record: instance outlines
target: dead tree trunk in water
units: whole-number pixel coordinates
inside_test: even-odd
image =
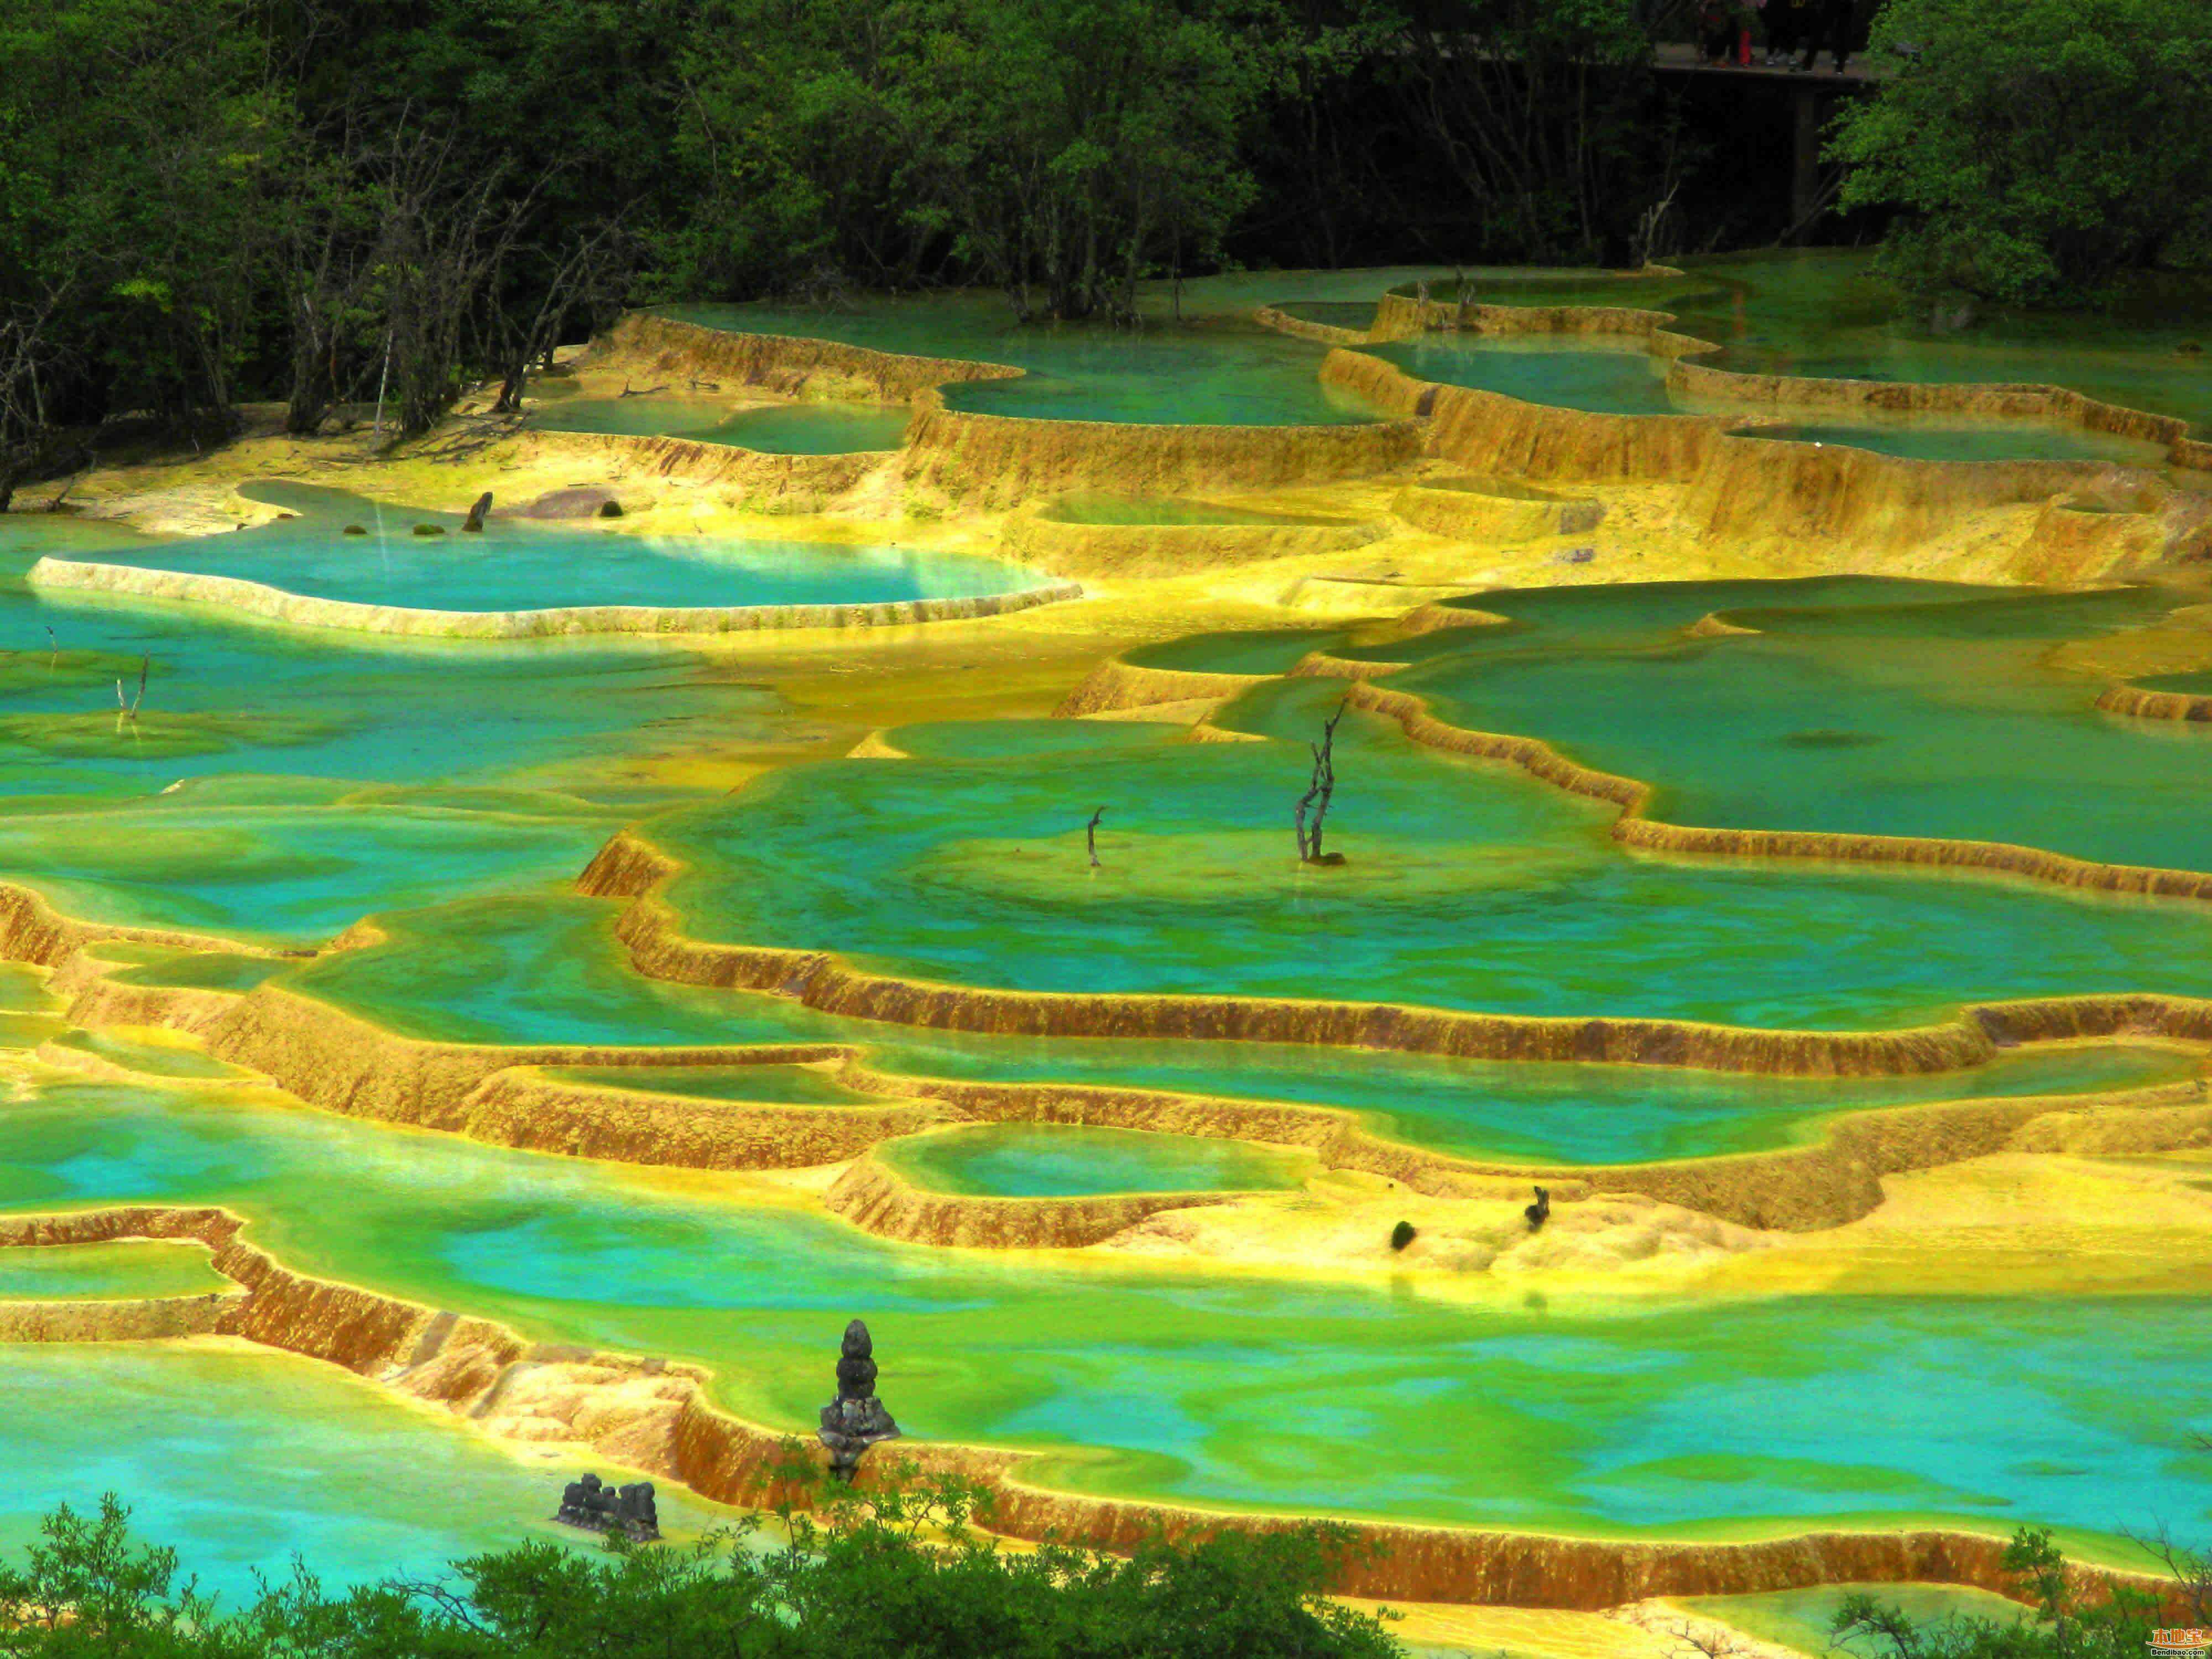
[[[1340,704],[1338,710],[1325,722],[1322,742],[1311,745],[1313,769],[1307,790],[1297,803],[1294,817],[1294,828],[1300,860],[1307,863],[1323,863],[1323,823],[1335,784],[1333,761],[1333,737],[1348,704]]]
[[[1093,868],[1102,867],[1097,854],[1096,842],[1097,830],[1103,817],[1104,807],[1096,809],[1086,827],[1086,844],[1090,865]]]

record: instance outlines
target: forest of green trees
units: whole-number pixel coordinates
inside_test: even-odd
[[[15,478],[66,470],[88,423],[131,412],[195,441],[222,437],[240,402],[283,402],[294,432],[314,432],[335,408],[377,399],[402,434],[427,430],[468,384],[497,382],[514,407],[533,364],[634,303],[990,284],[1023,316],[1121,320],[1144,277],[1221,267],[1474,260],[1624,264],[1648,253],[1726,246],[1733,228],[1677,207],[1670,246],[1654,244],[1652,210],[1691,180],[1723,203],[1744,156],[1730,140],[1687,137],[1650,70],[1653,40],[1678,21],[1675,0],[0,0],[0,506]],[[1839,146],[1856,167],[1846,204],[1902,211],[1902,270],[1919,281],[2020,299],[2078,295],[2120,267],[2202,254],[2212,200],[2212,131],[2190,113],[2212,95],[2212,10],[2195,0],[1890,0],[1876,42],[1917,54],[1854,115]]]

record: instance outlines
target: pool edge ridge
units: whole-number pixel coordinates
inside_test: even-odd
[[[711,1402],[709,1367],[527,1340],[501,1321],[441,1310],[372,1288],[302,1274],[245,1236],[252,1223],[222,1206],[137,1206],[0,1217],[0,1244],[196,1237],[244,1295],[217,1294],[214,1333],[336,1365],[502,1441],[502,1408],[562,1422],[576,1443],[678,1483],[712,1502],[758,1507],[811,1498],[794,1471],[818,1461],[797,1435],[777,1432]],[[2001,1537],[1967,1530],[1924,1527],[1856,1531],[1827,1528],[1767,1538],[1709,1541],[1599,1537],[1359,1519],[1343,1522],[1375,1551],[1347,1565],[1332,1589],[1343,1595],[1595,1611],[1654,1595],[1736,1594],[1850,1582],[1936,1582],[2009,1592]],[[1022,1479],[1022,1468],[1042,1454],[954,1442],[909,1441],[903,1449],[925,1473],[951,1473],[985,1485],[993,1501],[985,1525],[1003,1535],[1034,1541],[1050,1536],[1124,1553],[1159,1530],[1178,1537],[1291,1528],[1314,1516],[1220,1509],[1054,1491]],[[2170,1600],[2179,1587],[2148,1574],[2108,1572],[2075,1560],[2065,1570],[2084,1590],[2115,1578]],[[860,1478],[864,1490],[881,1476],[873,1464]]]
[[[578,605],[514,611],[452,611],[316,598],[242,578],[41,556],[24,579],[33,590],[88,592],[207,606],[247,620],[290,628],[402,636],[508,641],[586,635],[610,637],[678,637],[792,630],[888,628],[993,617],[1085,597],[1081,583],[1061,580],[994,595],[815,605],[726,606]]]
[[[1411,741],[1443,751],[1504,762],[1564,792],[1612,804],[1620,810],[1611,833],[1615,840],[1645,851],[1709,857],[1824,861],[1875,869],[1903,866],[2009,876],[2063,889],[2194,902],[2212,902],[2212,872],[2094,861],[2019,843],[1983,840],[1812,830],[1682,825],[1646,816],[1656,787],[1642,780],[1583,766],[1541,738],[1459,726],[1433,715],[1425,696],[1354,680],[1346,696],[1352,705],[1395,722]]]

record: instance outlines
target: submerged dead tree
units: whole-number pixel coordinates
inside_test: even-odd
[[[145,693],[150,668],[150,655],[143,658],[137,689],[136,696],[126,698],[125,679],[119,678],[114,682],[118,707],[118,728],[125,720],[136,724]]]
[[[1335,787],[1333,752],[1334,734],[1349,703],[1346,702],[1324,723],[1322,741],[1310,745],[1314,764],[1308,787],[1297,802],[1294,816],[1294,828],[1300,860],[1308,864],[1342,864],[1343,855],[1323,854],[1324,820]]]
[[[1097,848],[1097,832],[1106,808],[1100,806],[1095,810],[1086,827],[1086,845],[1091,868],[1102,867]]]

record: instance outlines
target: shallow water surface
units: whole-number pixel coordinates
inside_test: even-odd
[[[550,404],[532,415],[532,424],[547,430],[639,435],[665,435],[771,453],[820,454],[896,450],[900,447],[912,412],[905,407],[820,403],[763,405],[728,411],[713,398],[642,397],[561,400]]]
[[[1286,823],[1310,765],[1304,744],[1341,694],[1327,682],[1292,681],[1261,688],[1229,714],[1272,742],[1196,745],[1113,732],[1092,752],[1066,747],[1042,771],[1022,751],[915,766],[839,761],[783,771],[729,799],[665,819],[657,834],[690,866],[668,893],[691,935],[848,954],[870,966],[926,979],[1027,989],[1350,999],[1543,1016],[1634,1015],[1788,1029],[1893,1027],[1942,1019],[1967,1000],[2134,988],[2212,993],[2204,918],[2191,906],[2149,906],[2025,883],[1903,872],[1632,857],[1604,833],[1613,809],[1560,793],[1504,765],[1459,761],[1412,744],[1392,723],[1361,714],[1340,730],[1333,842],[1350,860],[1338,871],[1299,867]],[[1100,868],[1089,868],[1079,802],[1114,802],[1100,833]]]
[[[573,606],[637,605],[683,608],[872,603],[921,599],[974,597],[1034,585],[1018,568],[973,556],[878,547],[775,540],[639,536],[611,530],[545,525],[495,514],[477,533],[463,531],[461,515],[392,507],[307,486],[262,483],[253,494],[297,515],[224,536],[160,544],[110,556],[108,562],[241,579],[307,596],[360,604],[462,612],[536,610]],[[366,534],[344,534],[347,525],[359,526]]]
[[[550,1540],[593,1550],[599,1540],[550,1522],[562,1486],[583,1472],[569,1460],[539,1451],[517,1455],[390,1396],[338,1368],[270,1351],[188,1344],[100,1346],[0,1345],[0,1412],[9,1422],[9,1478],[0,1495],[0,1553],[11,1559],[36,1537],[39,1520],[63,1503],[87,1514],[110,1492],[129,1505],[134,1537],[179,1550],[181,1571],[234,1611],[254,1598],[256,1573],[281,1583],[301,1554],[333,1591],[386,1576],[438,1577],[451,1562],[482,1551]],[[664,1531],[690,1537],[720,1522],[722,1515],[661,1483],[658,1496]]]
[[[2212,294],[2199,279],[2158,278],[2112,313],[1989,313],[1965,330],[1938,333],[1925,327],[1878,274],[1872,252],[1844,250],[1772,251],[1686,260],[1683,276],[1642,278],[1531,273],[1522,277],[1474,273],[1468,296],[1491,304],[1628,306],[1672,313],[1674,329],[1724,348],[1692,361],[1746,373],[1932,383],[2057,384],[2111,403],[2190,421],[2201,434],[2212,422]]]
[[[1641,340],[1598,335],[1473,335],[1434,332],[1404,341],[1364,346],[1358,349],[1394,364],[1418,380],[1490,391],[1527,402],[1605,414],[1663,415],[1689,412],[1666,389],[1666,362],[1648,353]]]
[[[2212,785],[2212,737],[2187,726],[2113,719],[2094,707],[2105,681],[2052,665],[2054,643],[2154,623],[2191,596],[2134,588],[2075,594],[1980,592],[1892,584],[1889,603],[1839,603],[1833,591],[1729,584],[1483,595],[1480,605],[1513,618],[1512,629],[1462,629],[1366,654],[1418,656],[1418,666],[1386,684],[1431,698],[1441,718],[1476,729],[1541,737],[1583,763],[1656,784],[1652,815],[1682,823],[2008,842],[2089,860],[2212,871],[2212,828],[2200,807]],[[1714,640],[1682,635],[1692,609],[1756,631]]]
[[[1053,1265],[893,1245],[799,1212],[744,1202],[741,1182],[574,1164],[319,1114],[73,1085],[0,1111],[0,1201],[13,1206],[162,1200],[228,1203],[252,1218],[253,1237],[296,1267],[508,1321],[531,1336],[696,1359],[716,1367],[718,1395],[757,1420],[800,1428],[826,1395],[838,1333],[856,1315],[875,1333],[884,1395],[910,1434],[1028,1446],[1049,1454],[1037,1477],[1103,1492],[1609,1534],[1765,1532],[1823,1520],[1938,1517],[2004,1531],[2022,1514],[2107,1536],[2150,1514],[2212,1513],[2212,1462],[2176,1435],[2203,1420],[2206,1401],[2174,1382],[2212,1369],[2212,1322],[2195,1303],[2160,1297],[2102,1299],[1798,1297],[1713,1305],[1586,1303],[1515,1294],[1465,1305],[1431,1299],[1414,1281],[1390,1291],[1300,1279],[1199,1275],[1149,1262]],[[342,1493],[349,1465],[309,1433],[270,1437],[247,1404],[210,1410],[206,1392],[196,1420],[224,1447],[255,1434]],[[48,1350],[36,1379],[87,1364],[88,1413],[131,1410],[122,1389],[99,1382],[102,1350]],[[131,1453],[124,1470],[148,1493],[191,1492],[199,1476]],[[1408,1412],[1430,1426],[1431,1451],[1416,1461],[1401,1455]]]
[[[944,394],[949,407],[997,415],[1115,422],[1255,425],[1337,424],[1376,419],[1375,410],[1319,383],[1316,372],[1324,348],[1274,332],[1231,314],[1201,322],[1151,321],[1136,329],[1078,324],[1018,324],[1002,297],[957,294],[915,300],[872,300],[845,308],[781,307],[767,305],[672,307],[668,313],[680,319],[735,331],[826,339],[896,353],[997,363],[1024,370],[1018,379],[949,384]]]
[[[1266,1190],[1293,1187],[1314,1167],[1310,1156],[1278,1152],[1240,1142],[1073,1125],[1002,1123],[958,1128],[892,1143],[878,1154],[915,1184],[940,1192],[1011,1198],[1064,1197],[1128,1193]]]

